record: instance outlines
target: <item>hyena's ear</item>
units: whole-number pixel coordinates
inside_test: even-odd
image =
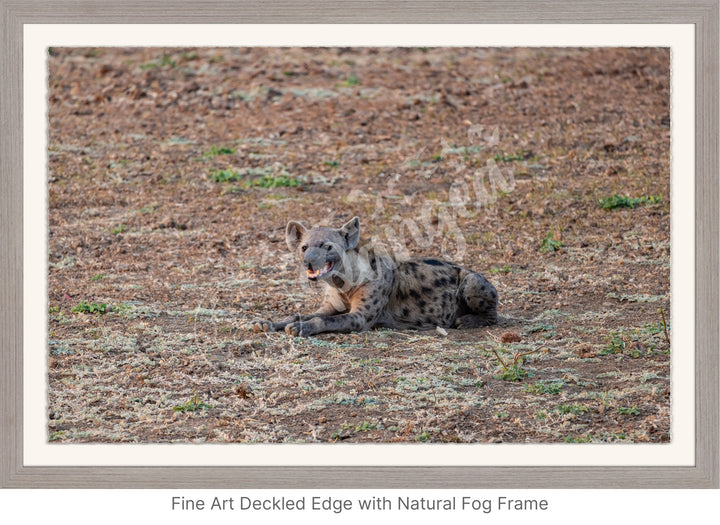
[[[360,229],[360,222],[358,217],[356,216],[348,222],[341,227],[339,231],[341,235],[345,238],[348,251],[357,247],[359,241]]]
[[[286,231],[286,242],[291,252],[295,252],[303,236],[307,230],[301,223],[295,221],[291,221],[287,224]]]

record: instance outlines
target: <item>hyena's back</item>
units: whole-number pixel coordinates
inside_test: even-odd
[[[422,258],[396,262],[393,286],[388,305],[388,313],[392,321],[384,324],[393,325],[397,328],[433,328],[437,326],[452,328],[469,328],[494,324],[497,320],[497,293],[493,285],[479,274],[449,262],[435,259]]]

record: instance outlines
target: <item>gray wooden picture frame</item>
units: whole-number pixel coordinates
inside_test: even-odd
[[[204,1],[172,0],[167,2],[64,0],[50,2],[35,0],[0,0],[2,23],[0,87],[0,352],[0,487],[23,488],[495,488],[718,488],[719,341],[718,230],[719,223],[718,160],[718,0],[656,1],[514,1],[406,1],[393,3],[373,1]],[[691,24],[695,26],[696,72],[696,184],[695,191],[696,347],[695,390],[696,408],[696,465],[685,467],[282,467],[31,467],[23,465],[23,169],[22,104],[23,24],[34,23],[449,23],[581,23],[648,23]]]

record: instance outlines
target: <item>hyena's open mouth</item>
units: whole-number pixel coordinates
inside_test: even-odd
[[[323,268],[318,270],[314,270],[308,269],[307,274],[308,278],[312,280],[316,280],[323,275],[324,275],[332,270],[334,266],[334,261],[329,261]]]

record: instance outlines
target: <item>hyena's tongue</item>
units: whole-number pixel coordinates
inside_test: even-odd
[[[308,278],[312,279],[316,279],[330,271],[333,267],[334,263],[331,261],[326,264],[323,268],[318,270],[314,270],[308,269],[307,274]]]

